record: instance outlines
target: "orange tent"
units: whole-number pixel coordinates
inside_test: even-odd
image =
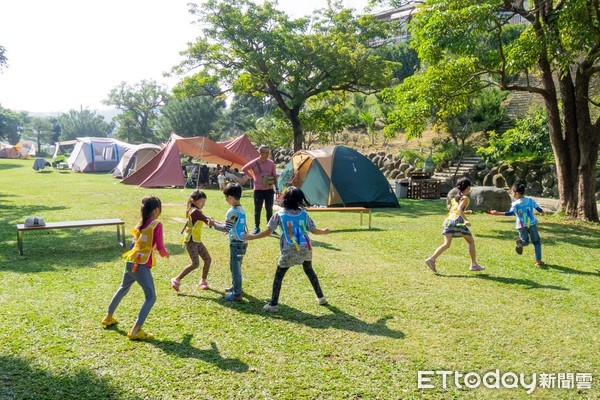
[[[141,168],[121,181],[121,183],[138,185],[144,187],[185,186],[185,179],[180,159],[180,153],[212,163],[225,165],[229,165],[235,168],[240,168],[250,160],[219,144],[205,137],[198,137],[184,138],[172,133],[165,147],[150,161]]]

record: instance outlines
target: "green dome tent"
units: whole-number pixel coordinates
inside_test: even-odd
[[[400,206],[388,181],[377,167],[366,157],[355,150],[344,146],[329,146],[318,150],[304,150],[296,152],[280,176],[278,182],[281,191],[292,185],[302,189],[310,203],[314,205],[331,206],[361,206],[373,208],[394,207]]]

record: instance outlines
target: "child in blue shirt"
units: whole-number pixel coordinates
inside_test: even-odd
[[[247,249],[247,242],[242,235],[247,233],[246,222],[246,213],[240,203],[242,193],[242,189],[240,185],[236,183],[228,183],[223,190],[226,202],[232,207],[226,212],[226,223],[220,223],[213,220],[209,220],[209,227],[213,227],[217,230],[228,233],[230,244],[230,268],[232,276],[232,286],[225,290],[230,293],[226,294],[225,299],[231,301],[242,301],[242,261]]]
[[[542,258],[541,242],[537,227],[538,221],[534,214],[534,210],[538,211],[543,216],[543,210],[534,199],[524,196],[525,190],[525,184],[521,182],[516,182],[511,189],[515,200],[512,204],[510,210],[506,212],[502,212],[494,210],[487,211],[489,214],[496,215],[511,216],[516,215],[516,228],[520,237],[516,241],[516,245],[515,250],[518,254],[522,254],[523,250],[523,246],[527,246],[531,242],[534,246],[536,265],[544,265]]]

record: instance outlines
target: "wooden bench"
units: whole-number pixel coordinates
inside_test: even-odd
[[[363,213],[368,213],[369,220],[368,221],[368,228],[371,229],[371,215],[372,209],[363,207],[309,207],[305,210],[310,213],[315,212],[360,212],[360,225],[363,226]]]
[[[55,222],[48,222],[42,226],[35,226],[27,227],[23,224],[17,224],[17,238],[19,255],[23,255],[23,232],[28,231],[32,231],[56,229],[78,228],[87,227],[107,226],[116,225],[117,227],[117,240],[120,246],[124,247],[125,236],[124,225],[124,221],[117,219],[101,219],[97,220],[83,220],[77,221]]]

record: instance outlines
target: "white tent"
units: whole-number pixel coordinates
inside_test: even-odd
[[[134,145],[126,151],[118,164],[112,172],[113,176],[117,178],[125,178],[130,174],[136,171],[143,166],[161,151],[161,146],[153,144],[141,144],[139,145]]]
[[[110,138],[84,137],[86,138],[77,138],[77,142],[71,154],[67,160],[67,164],[73,171],[84,172],[110,172],[117,166],[123,155],[132,145]]]
[[[35,144],[33,141],[20,141],[16,146],[17,149],[20,153],[23,158],[30,158],[35,156],[36,155]]]

